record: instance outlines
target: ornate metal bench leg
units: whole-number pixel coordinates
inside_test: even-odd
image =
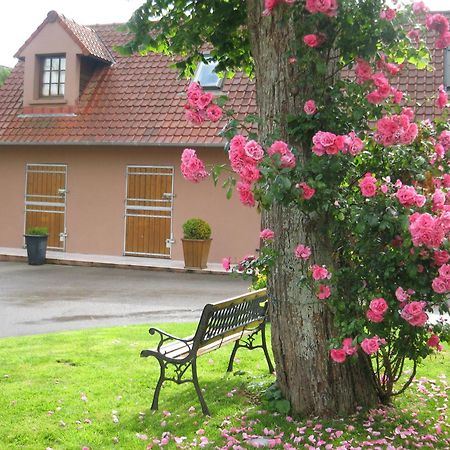
[[[270,358],[266,343],[265,328],[262,328],[261,333],[262,345],[266,360],[268,364],[269,372],[270,373],[272,374],[274,372],[274,368]]]
[[[233,368],[234,359],[237,351],[239,347],[239,340],[235,342],[232,352],[230,356],[227,372],[232,372]]]
[[[160,365],[160,376],[156,386],[155,390],[151,407],[151,410],[158,410],[158,404],[159,396],[162,385],[165,380],[165,368],[164,363],[162,360],[158,359],[158,361]]]
[[[192,362],[192,373],[193,383],[199,399],[202,409],[203,414],[206,415],[210,416],[210,413],[205,401],[198,382],[196,363],[196,358],[194,358]]]

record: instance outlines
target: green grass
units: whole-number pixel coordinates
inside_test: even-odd
[[[212,414],[211,419],[202,416],[193,386],[189,383],[180,386],[167,382],[160,395],[160,411],[153,413],[149,410],[153,391],[159,372],[158,363],[152,358],[139,358],[140,349],[153,347],[157,338],[147,335],[148,326],[132,326],[109,329],[88,330],[27,337],[0,339],[0,450],[81,449],[85,446],[91,449],[145,449],[154,438],[161,439],[164,433],[186,438],[179,448],[191,448],[192,442],[209,441],[203,448],[222,448],[227,441],[221,435],[223,429],[242,442],[242,432],[263,435],[266,428],[277,433],[284,431],[283,442],[294,442],[288,439],[291,432],[301,436],[308,442],[307,437],[312,434],[335,445],[352,438],[359,443],[367,439],[366,412],[345,420],[323,421],[323,431],[313,430],[318,422],[296,421],[267,411],[267,404],[258,402],[260,391],[274,380],[269,374],[261,351],[240,350],[234,374],[225,374],[231,345],[200,358],[198,366],[200,383],[205,390],[205,397]],[[418,376],[437,379],[437,384],[423,382],[417,391],[417,384],[399,401],[396,409],[373,413],[373,428],[402,442],[412,438],[396,436],[394,430],[396,426],[414,426],[422,436],[435,434],[435,426],[440,423],[442,430],[432,448],[446,448],[449,430],[444,418],[447,392],[440,375],[450,378],[449,353],[447,349],[421,367]],[[191,324],[164,324],[161,328],[181,336],[190,334],[196,326]],[[327,427],[345,432],[341,437],[324,431]],[[177,448],[172,439],[166,448]],[[197,434],[198,429],[205,429],[204,436]],[[303,435],[296,429],[306,427]],[[247,442],[242,448],[253,448]],[[303,443],[297,448],[305,448]]]

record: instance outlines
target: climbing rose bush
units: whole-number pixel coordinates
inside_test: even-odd
[[[330,342],[330,359],[337,364],[345,364],[357,356],[365,358],[372,369],[373,379],[381,399],[388,402],[391,396],[401,394],[414,379],[417,363],[442,349],[442,342],[450,341],[449,324],[429,320],[431,313],[447,313],[450,288],[450,135],[448,95],[442,85],[428,101],[439,112],[436,117],[423,118],[408,101],[408,96],[396,87],[392,80],[411,62],[425,69],[429,54],[422,38],[428,32],[435,38],[434,45],[439,50],[450,44],[449,22],[442,14],[429,14],[423,3],[415,3],[405,11],[398,7],[390,8],[380,1],[370,3],[372,18],[367,19],[378,42],[376,54],[366,46],[366,37],[358,42],[357,50],[346,43],[358,37],[347,35],[348,2],[328,0],[284,1],[266,0],[263,16],[273,15],[277,7],[285,14],[294,14],[306,7],[305,30],[296,53],[286,56],[286,65],[295,65],[306,73],[316,73],[318,58],[334,49],[332,41],[341,43],[339,67],[347,70],[327,84],[310,79],[311,87],[300,103],[302,107],[297,116],[289,121],[289,143],[281,139],[277,131],[260,141],[252,128],[244,124],[241,130],[235,117],[224,129],[231,173],[225,184],[229,192],[235,187],[242,204],[249,207],[269,208],[276,203],[322,218],[323,236],[335,250],[333,263],[321,261],[312,242],[296,242],[292,249],[292,262],[303,273],[298,281],[309,289],[318,302],[322,302],[334,312],[337,334]],[[275,249],[278,236],[271,229],[261,231],[261,250],[258,256],[247,256],[235,264],[227,257],[223,267],[254,277],[254,281],[266,275],[277,256]],[[206,169],[188,148],[181,168],[187,179],[198,181],[206,176]],[[197,114],[211,106],[212,99],[202,93],[198,86],[191,85],[187,93],[190,113]],[[408,377],[402,377],[405,360],[411,360],[412,370]],[[212,173],[216,183],[221,169],[214,168]]]

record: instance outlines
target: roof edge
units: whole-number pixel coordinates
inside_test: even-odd
[[[226,143],[194,143],[196,142],[178,143],[155,142],[153,143],[131,142],[111,142],[103,141],[99,142],[95,141],[67,142],[60,141],[54,142],[36,142],[14,141],[10,142],[0,142],[0,147],[11,146],[60,146],[64,145],[76,147],[76,146],[83,147],[91,146],[112,147],[122,146],[129,147],[135,147],[139,146],[146,147],[163,147],[167,148],[172,147],[186,147],[209,148],[223,149]]]

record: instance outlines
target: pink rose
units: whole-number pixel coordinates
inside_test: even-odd
[[[376,195],[376,178],[371,175],[372,174],[368,173],[359,181],[359,187],[360,185],[361,192],[364,197],[372,197]]]
[[[280,160],[281,166],[281,167],[286,168],[291,168],[295,167],[296,163],[296,159],[293,153],[289,151],[289,152],[281,156]]]
[[[371,338],[366,338],[362,341],[361,346],[361,347],[366,354],[371,355],[375,353],[379,350],[380,338],[377,336],[375,336]]]
[[[342,348],[345,352],[347,356],[348,355],[350,356],[356,353],[357,351],[357,346],[353,346],[353,339],[349,337],[350,338],[344,338],[342,344]]]
[[[425,312],[421,312],[421,313],[413,317],[409,320],[408,319],[409,324],[413,326],[420,327],[424,326],[428,320],[429,317],[428,316]]]
[[[251,186],[249,183],[240,181],[239,183],[238,181],[236,188],[239,194],[239,197],[242,204],[248,206],[252,207],[255,205],[255,201],[254,196],[251,190]]]
[[[439,346],[440,340],[438,336],[434,334],[427,340],[427,346],[431,347],[431,348],[435,347],[437,348]]]
[[[265,228],[267,229],[263,229],[260,233],[260,238],[265,241],[272,240],[274,239],[274,233],[271,229]]]
[[[429,9],[425,4],[423,1],[413,2],[413,12],[418,15],[419,14],[425,13],[429,11]]]
[[[330,287],[326,285],[320,284],[319,289],[319,293],[318,291],[317,297],[322,300],[326,299],[330,297],[331,293]]]
[[[395,10],[391,8],[386,8],[380,12],[380,18],[388,21],[392,21],[396,16],[396,10]]]
[[[450,265],[448,264],[442,264],[438,271],[439,272],[439,276],[446,280],[450,281]]]
[[[325,266],[320,266],[315,264],[311,267],[312,275],[313,279],[317,281],[322,279],[326,279],[331,277],[331,275]]]
[[[447,48],[450,44],[450,31],[448,31],[443,33],[442,33],[435,42],[435,48],[438,49],[442,49]]]
[[[440,266],[447,263],[450,259],[450,254],[446,251],[444,250],[440,251],[436,250],[434,253],[434,261],[437,266]]]
[[[182,154],[181,159],[181,171],[185,179],[196,183],[200,181],[209,175],[206,171],[204,164],[196,155],[195,150],[191,149],[185,149]]]
[[[360,58],[356,59],[355,72],[357,79],[358,80],[356,80],[358,84],[362,84],[366,81],[370,80],[372,76],[372,69],[369,63],[366,61]]]
[[[400,315],[406,321],[413,326],[422,326],[427,322],[428,316],[424,313],[423,309],[427,302],[419,301],[414,301],[407,304],[402,310]]]
[[[307,115],[313,115],[317,112],[317,108],[314,100],[310,99],[311,100],[306,101],[304,105],[304,110]]]
[[[311,251],[310,247],[301,244],[297,246],[294,251],[294,254],[296,258],[305,260],[309,258],[311,255]]]
[[[328,16],[332,17],[336,16],[337,12],[337,8],[338,6],[336,0],[306,0],[306,10],[312,14],[318,13],[322,13]]]
[[[331,350],[330,351],[330,356],[333,361],[339,363],[343,363],[346,359],[346,353],[344,349],[333,349]]]
[[[269,156],[274,156],[272,155],[277,154],[284,155],[290,153],[290,150],[287,144],[283,141],[274,141],[270,147],[268,148],[267,152]]]
[[[388,306],[387,303],[384,298],[376,298],[372,299],[369,305],[369,309],[375,313],[377,314],[384,315],[387,310],[388,310]]]
[[[245,163],[244,161],[240,161],[240,167],[236,169],[233,169],[240,175],[241,179],[241,181],[244,181],[250,183],[250,184],[260,179],[260,172],[256,166],[252,164]],[[234,165],[237,165],[237,161],[234,161]]]
[[[225,269],[223,270],[229,271],[231,267],[231,259],[230,257],[226,257],[222,259],[222,267]]]
[[[406,207],[409,207],[415,205],[417,193],[414,187],[403,185],[395,194],[397,198],[402,205]]]
[[[366,311],[366,316],[368,320],[375,323],[379,323],[383,321],[384,319],[384,318],[383,314],[378,314],[370,309]]]
[[[186,109],[185,112],[185,116],[186,120],[193,123],[198,125],[199,124],[203,123],[204,119],[202,115],[197,111],[189,110],[191,109]]]
[[[441,132],[441,133],[439,136],[439,143],[444,147],[446,151],[450,150],[450,131],[445,130]]]
[[[364,144],[362,140],[352,131],[346,136],[345,137],[345,146],[343,151],[344,153],[344,150],[349,152],[352,156],[356,156],[358,154],[363,150],[364,146]]]
[[[212,122],[216,122],[220,120],[221,118],[223,113],[222,110],[218,105],[213,104],[209,106],[207,110],[207,116]]]
[[[251,158],[253,161],[258,162],[262,160],[264,156],[264,151],[257,141],[251,140],[244,145],[244,151],[247,157]]]
[[[446,91],[443,85],[442,85],[439,87],[438,96],[436,100],[436,107],[440,109],[441,109],[445,108],[448,102],[448,96]]]
[[[209,92],[202,92],[197,101],[197,102],[196,106],[201,110],[205,110],[211,103],[213,99],[213,94]]]
[[[409,295],[404,290],[402,287],[398,287],[395,292],[395,295],[398,301],[403,302],[407,301],[409,299]]]
[[[314,195],[316,191],[315,189],[310,187],[307,183],[303,182],[296,184],[296,187],[302,190],[301,198],[305,200],[307,200],[311,199]]]
[[[312,48],[316,48],[320,46],[325,42],[326,38],[324,34],[320,33],[321,34],[309,34],[304,36],[303,38],[303,42],[308,46]]]
[[[434,14],[432,15],[428,15],[426,18],[426,26],[428,30],[432,31],[436,31],[440,36],[449,30],[449,24],[448,20],[444,15],[440,14]]]

